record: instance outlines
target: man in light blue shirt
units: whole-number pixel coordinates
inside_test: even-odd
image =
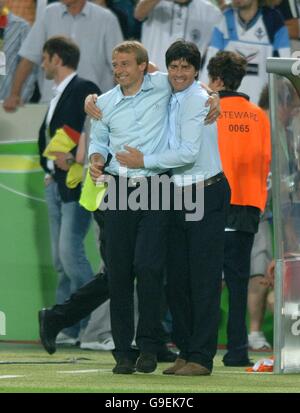
[[[182,197],[189,190],[196,199],[198,193],[204,200],[204,217],[197,221],[187,221],[185,205],[181,210],[173,209],[170,214],[170,228],[167,265],[167,286],[168,300],[173,319],[173,338],[180,351],[179,356],[174,365],[164,371],[164,374],[171,374],[188,376],[207,375],[211,374],[214,356],[217,349],[217,340],[224,245],[225,211],[229,203],[229,187],[226,179],[223,175],[218,148],[216,124],[204,126],[204,121],[207,111],[205,104],[207,96],[195,81],[198,76],[200,65],[200,53],[195,44],[181,40],[171,44],[166,54],[166,62],[170,81],[173,91],[169,106],[168,127],[169,149],[163,152],[148,154],[128,146],[124,147],[129,153],[119,152],[116,157],[122,165],[134,168],[173,168],[174,187],[182,187]]]
[[[101,121],[93,121],[89,151],[91,177],[95,182],[101,177],[108,153],[112,153],[112,159],[105,171],[115,177],[108,182],[110,187],[113,181],[116,186],[117,207],[104,210],[104,239],[110,285],[112,333],[116,347],[114,353],[117,363],[112,372],[119,374],[132,374],[135,370],[136,353],[131,349],[131,342],[134,334],[133,317],[133,278],[132,273],[137,274],[137,288],[139,300],[139,322],[137,330],[136,341],[141,353],[136,365],[138,371],[148,373],[156,369],[156,359],[157,339],[156,328],[159,318],[159,306],[167,242],[168,210],[133,210],[127,206],[121,209],[121,203],[130,199],[134,188],[130,187],[135,184],[137,178],[144,177],[147,183],[152,176],[164,173],[169,167],[157,167],[133,169],[121,167],[115,155],[128,146],[137,146],[141,151],[150,155],[168,150],[167,129],[167,112],[171,89],[166,75],[159,73],[152,75],[145,74],[148,62],[147,52],[139,42],[124,42],[113,50],[113,65],[115,78],[119,85],[111,91],[98,98],[97,103],[103,114]],[[119,196],[119,189],[125,180],[129,192],[123,197]],[[202,93],[201,106],[206,102],[208,96]],[[202,114],[203,123],[207,111],[205,108]],[[150,194],[147,199],[149,207],[151,199]]]
[[[125,95],[121,83],[109,92],[100,96],[97,101],[97,106],[102,110],[102,117],[101,121],[92,121],[91,137],[91,141],[88,154],[99,153],[103,155],[105,162],[109,153],[113,155],[108,167],[106,167],[106,172],[115,175],[124,175],[130,177],[155,175],[170,168],[132,169],[120,168],[120,163],[115,159],[115,154],[123,150],[125,145],[138,147],[142,152],[150,154],[165,151],[168,147],[168,142],[166,138],[168,124],[166,114],[171,93],[171,89],[167,75],[157,72],[151,75],[142,73],[142,78],[137,90],[134,90],[133,95]]]
[[[89,151],[91,177],[95,182],[102,175],[103,167],[109,152],[113,155],[106,172],[114,176],[109,185],[116,184],[116,208],[109,208],[104,211],[104,233],[105,253],[108,273],[111,302],[111,321],[112,333],[115,345],[114,355],[117,363],[113,370],[114,374],[132,374],[135,370],[146,373],[156,370],[156,355],[159,344],[157,336],[157,327],[160,321],[160,305],[163,288],[163,275],[167,246],[168,211],[143,209],[133,210],[126,205],[135,190],[135,178],[143,176],[147,183],[151,176],[164,173],[167,168],[144,169],[140,170],[121,168],[115,157],[116,152],[121,151],[126,144],[138,146],[141,150],[150,153],[167,150],[168,143],[165,137],[167,126],[167,108],[171,92],[167,76],[159,73],[152,76],[146,74],[148,63],[148,54],[144,47],[138,42],[127,41],[114,48],[112,60],[115,78],[119,85],[98,98],[97,105],[102,109],[103,117],[101,121],[93,121],[91,131],[91,140]],[[133,273],[137,275],[137,288],[139,307],[139,319],[136,335],[136,343],[141,353],[136,363],[137,353],[131,346],[134,335],[133,299],[134,281]],[[128,191],[127,196],[119,196],[119,189],[125,181]],[[121,204],[125,200],[126,208],[122,208]]]

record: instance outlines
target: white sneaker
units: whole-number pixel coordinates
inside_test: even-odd
[[[83,349],[95,350],[110,351],[114,349],[115,347],[114,342],[112,338],[108,338],[101,342],[83,342],[80,344],[80,348]]]
[[[61,332],[57,335],[56,340],[56,344],[61,344],[76,345],[76,344],[78,340],[75,338],[69,336]]]
[[[262,331],[257,331],[259,332],[254,331],[256,332],[251,332],[248,336],[248,342],[249,348],[253,349],[254,350],[267,350],[271,349],[271,345],[268,343],[264,334]]]

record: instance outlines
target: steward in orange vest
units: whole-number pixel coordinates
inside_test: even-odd
[[[229,293],[229,311],[227,329],[227,352],[223,359],[224,366],[253,366],[248,356],[248,337],[246,323],[247,300],[250,271],[250,259],[254,236],[258,229],[260,213],[265,207],[267,196],[267,179],[271,157],[269,121],[262,109],[250,102],[248,96],[237,91],[246,72],[247,60],[235,53],[227,51],[220,51],[209,61],[208,70],[210,81],[209,85],[211,89],[220,93],[221,116],[218,121],[218,137],[220,154],[224,172],[228,180],[231,190],[231,199],[227,219],[227,227],[225,231],[225,243],[223,273]]]

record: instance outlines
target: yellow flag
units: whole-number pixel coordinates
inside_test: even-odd
[[[94,211],[98,209],[105,194],[106,193],[107,185],[106,183],[102,182],[96,185],[94,183],[88,171],[84,182],[79,202],[83,207],[89,211]]]
[[[68,171],[66,178],[66,185],[67,187],[72,189],[77,187],[78,184],[82,181],[83,175],[83,165],[78,163],[74,163],[70,168]]]

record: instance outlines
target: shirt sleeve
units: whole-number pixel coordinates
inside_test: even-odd
[[[181,107],[185,106],[180,116],[180,133],[179,144],[177,148],[167,150],[162,153],[149,155],[144,156],[144,167],[150,169],[163,168],[170,169],[194,163],[198,157],[203,133],[204,121],[209,109],[204,106],[204,100],[198,95],[194,95],[188,97],[181,102]]]
[[[28,102],[30,99],[34,91],[35,83],[37,79],[38,68],[36,65],[33,70],[29,76],[26,80],[23,86],[21,94],[22,100],[24,102]],[[24,23],[21,28],[20,33],[20,38],[21,44],[23,44],[30,30],[30,28],[29,24],[28,24],[24,22]]]
[[[23,43],[19,53],[20,56],[27,59],[36,64],[41,64],[42,56],[42,52],[43,46],[46,40],[46,13],[44,13],[42,17],[35,21],[24,42]]]
[[[101,154],[106,162],[109,152],[109,131],[108,127],[102,120],[100,121],[92,120],[91,122],[90,145],[89,143],[88,157],[95,153]]]
[[[282,26],[276,33],[274,39],[274,44],[273,46],[275,50],[277,50],[280,57],[290,57],[291,50],[290,49],[290,42],[289,37],[288,30],[286,26]]]
[[[123,37],[119,22],[117,18],[111,13],[110,14],[107,18],[106,27],[107,27],[104,41],[103,40],[103,45],[105,45],[105,56],[109,66],[112,68],[111,60],[112,52],[112,51],[116,45],[117,45],[123,41]]]

